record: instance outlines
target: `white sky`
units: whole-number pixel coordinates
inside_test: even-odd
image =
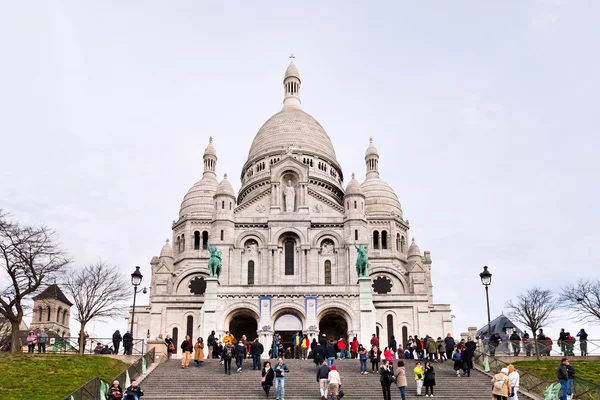
[[[320,121],[330,135],[348,182],[351,173],[364,180],[364,152],[372,135],[379,150],[381,176],[395,189],[421,250],[432,251],[435,302],[453,304],[455,333],[486,324],[485,297],[478,275],[486,264],[494,275],[491,290],[492,319],[501,312],[506,301],[533,285],[553,289],[582,277],[598,277],[600,226],[598,178],[600,174],[597,94],[600,90],[598,57],[600,3],[592,1],[418,2],[286,2],[47,1],[15,2],[0,0],[0,206],[25,223],[44,223],[59,231],[62,243],[80,266],[101,259],[120,266],[127,275],[139,264],[149,285],[151,256],[158,254],[187,190],[202,176],[202,152],[212,134],[219,157],[218,176],[227,171],[236,191],[240,186],[238,177],[255,133],[282,105],[282,79],[292,51],[301,74],[303,108]],[[126,327],[124,322],[92,327],[102,336]],[[547,329],[552,337],[562,325],[573,333],[581,326],[566,320]],[[600,338],[599,327],[590,335]]]

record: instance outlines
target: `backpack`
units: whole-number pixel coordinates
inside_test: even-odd
[[[233,354],[233,348],[231,347],[226,347],[225,350],[225,356],[229,358],[231,358]]]
[[[504,385],[505,379],[501,380],[499,380],[495,382],[494,383],[494,389],[498,390],[502,390],[502,389]]]

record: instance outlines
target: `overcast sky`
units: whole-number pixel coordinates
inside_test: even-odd
[[[22,222],[45,224],[59,231],[61,242],[79,266],[102,259],[130,274],[140,264],[146,285],[150,283],[150,258],[160,252],[185,193],[202,176],[202,154],[212,134],[218,154],[217,175],[228,172],[235,190],[240,188],[239,174],[256,131],[282,104],[282,79],[292,51],[302,77],[302,107],[321,122],[333,142],[347,181],[353,171],[362,182],[365,174],[364,155],[370,135],[379,149],[381,176],[395,189],[421,250],[431,250],[435,303],[452,303],[455,333],[486,324],[485,295],[478,275],[486,264],[493,274],[491,297],[492,318],[500,314],[506,301],[533,285],[556,290],[565,282],[599,276],[600,244],[598,132],[600,79],[598,50],[600,3],[595,1],[547,1],[359,2],[339,1],[265,2],[48,1],[14,2],[0,0],[0,206]],[[124,328],[125,321],[91,327],[102,336]],[[575,333],[581,326],[566,320],[549,327],[552,338],[562,326]],[[590,329],[600,339],[600,329]]]

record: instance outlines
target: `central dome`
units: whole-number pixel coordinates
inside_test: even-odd
[[[335,151],[332,143],[329,137],[321,125],[311,116],[299,108],[295,107],[284,107],[283,110],[272,116],[260,129],[253,140],[248,156],[249,161],[275,153],[280,153],[290,146],[295,150],[306,154],[309,153],[334,162],[336,161]]]

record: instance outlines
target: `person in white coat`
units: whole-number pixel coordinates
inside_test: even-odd
[[[337,370],[337,369],[336,365],[332,365],[334,366],[331,366],[330,371],[328,377],[329,387],[329,391],[332,396],[332,400],[339,400],[339,388],[341,384],[340,376]]]
[[[509,375],[508,373],[508,376],[511,384],[512,390],[512,396],[509,397],[510,400],[518,400],[518,393],[520,381],[520,376],[518,372],[512,364],[508,366]]]

